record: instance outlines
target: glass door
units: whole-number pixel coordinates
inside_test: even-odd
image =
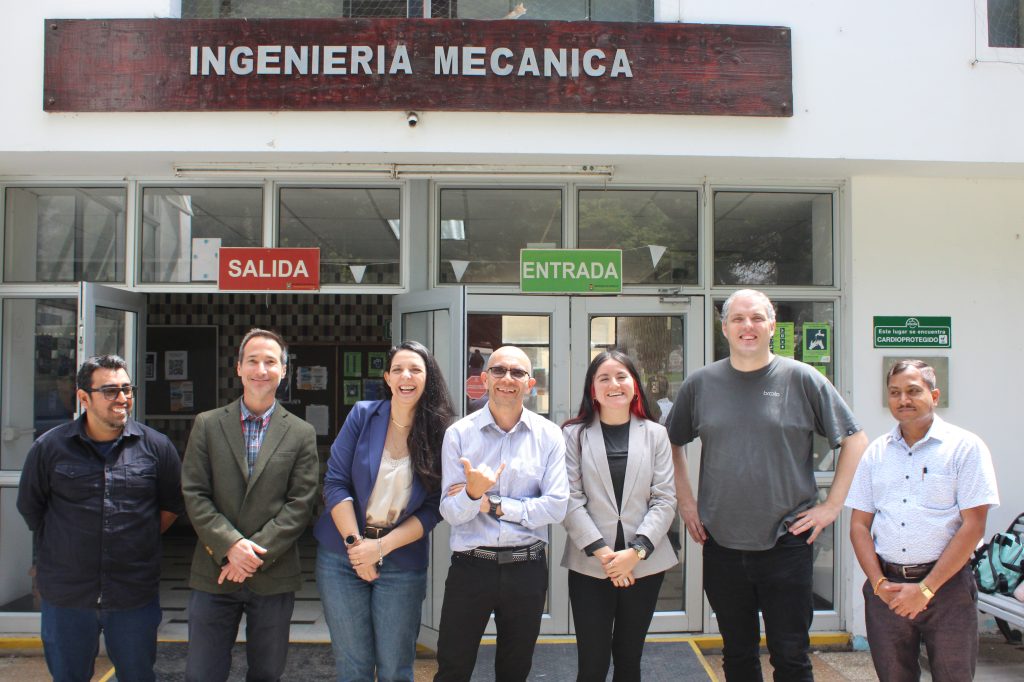
[[[52,295],[8,293],[0,301],[0,338],[2,342],[0,432],[0,632],[39,632],[39,605],[32,582],[32,536],[15,506],[20,473],[33,440],[47,431],[74,418],[78,411],[75,376],[81,361],[95,353],[115,353],[127,359],[130,375],[142,388],[139,372],[144,345],[146,296],[99,285],[83,283],[76,290],[72,286],[55,288]],[[135,400],[138,413],[144,401]]]
[[[434,355],[446,380],[457,412],[461,410],[464,378],[463,374],[465,326],[465,292],[463,287],[447,287],[393,296],[392,301],[392,343],[397,344],[404,340],[416,340],[425,345]],[[431,556],[428,580],[428,593],[424,601],[421,619],[420,642],[436,649],[437,638],[446,577],[451,555],[449,545],[450,527],[442,522],[432,531]]]
[[[654,416],[663,424],[684,377],[704,364],[704,301],[702,297],[620,297],[573,297],[571,323],[572,335],[571,386],[575,403],[582,394],[584,378],[590,360],[603,350],[615,348],[624,352],[634,361]],[[689,538],[677,516],[668,534],[671,545],[681,562],[668,572],[662,586],[650,632],[700,631],[703,627],[703,603],[700,547]],[[696,482],[700,462],[690,447],[689,478]]]

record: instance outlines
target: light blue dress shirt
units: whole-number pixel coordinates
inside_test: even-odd
[[[478,547],[514,547],[549,541],[548,525],[561,523],[567,510],[569,491],[565,462],[565,442],[560,430],[554,423],[524,408],[519,420],[509,432],[503,431],[495,422],[489,408],[485,407],[455,423],[446,431],[442,451],[442,491],[446,492],[455,483],[465,483],[465,470],[459,458],[466,457],[475,468],[484,463],[496,471],[502,462],[506,465],[491,493],[501,494],[503,515],[499,519],[480,511],[481,502],[470,498],[465,489],[454,496],[443,495],[440,507],[441,514],[452,526],[450,544],[452,551],[464,551]]]

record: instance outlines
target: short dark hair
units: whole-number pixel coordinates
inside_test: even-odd
[[[281,348],[281,364],[287,366],[287,354],[288,348],[282,337],[274,331],[258,328],[252,328],[244,336],[239,346],[237,363],[241,363],[245,347],[250,340],[255,337],[263,337],[275,341]]]
[[[92,376],[97,369],[109,369],[114,370],[123,369],[127,372],[128,367],[127,363],[122,357],[112,354],[107,354],[103,355],[97,355],[89,358],[82,364],[77,373],[76,378],[76,384],[78,389],[89,391],[92,387]]]
[[[889,370],[886,377],[886,384],[888,385],[892,377],[905,372],[912,368],[917,368],[931,391],[937,389],[937,381],[935,372],[933,367],[920,360],[914,359],[897,360]]]

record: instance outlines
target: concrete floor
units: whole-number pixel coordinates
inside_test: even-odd
[[[979,682],[1019,682],[1024,679],[1024,646],[1006,644],[1000,635],[985,634],[981,636],[979,662],[976,678]],[[856,682],[877,680],[868,653],[851,651],[815,651],[812,655],[816,682]],[[49,679],[40,647],[29,647],[21,649],[0,649],[0,680],[24,682],[45,682]],[[422,658],[417,661],[415,672],[415,682],[430,682],[436,669],[436,662],[431,658]],[[97,661],[93,682],[107,682],[112,679],[110,661],[102,656]],[[721,667],[721,656],[715,652],[709,652],[704,655],[716,680],[725,680]],[[766,681],[771,680],[771,668],[766,655],[761,658]],[[932,678],[925,672],[922,679],[928,682]]]

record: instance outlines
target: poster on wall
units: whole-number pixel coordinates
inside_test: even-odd
[[[306,391],[320,391],[327,390],[328,384],[328,368],[324,366],[303,366],[296,369],[296,386],[297,390]]]
[[[311,404],[306,406],[305,420],[314,427],[317,436],[325,436],[329,435],[329,410],[327,405]]]
[[[169,350],[165,352],[165,378],[169,381],[183,380],[188,378],[188,351],[184,350]]]
[[[794,340],[795,326],[795,322],[777,322],[775,332],[770,342],[770,348],[773,353],[784,357],[793,358],[795,354]]]
[[[805,322],[802,328],[803,339],[802,356],[803,362],[827,364],[831,362],[831,332],[829,323]]]
[[[343,369],[345,377],[362,377],[362,352],[344,352],[343,357]]]
[[[343,384],[344,398],[344,404],[348,406],[354,405],[356,403],[361,399],[361,380],[345,380]]]
[[[363,379],[363,400],[381,400],[385,399],[384,388],[384,382],[380,379]]]
[[[171,412],[191,412],[194,407],[194,389],[193,382],[189,381],[178,381],[170,383],[170,408]]]
[[[156,370],[157,362],[157,353],[153,352],[146,352],[145,357],[144,379],[147,381],[152,381],[156,380],[157,368]]]
[[[387,353],[381,352],[368,352],[368,376],[375,377],[382,377],[386,365]]]

